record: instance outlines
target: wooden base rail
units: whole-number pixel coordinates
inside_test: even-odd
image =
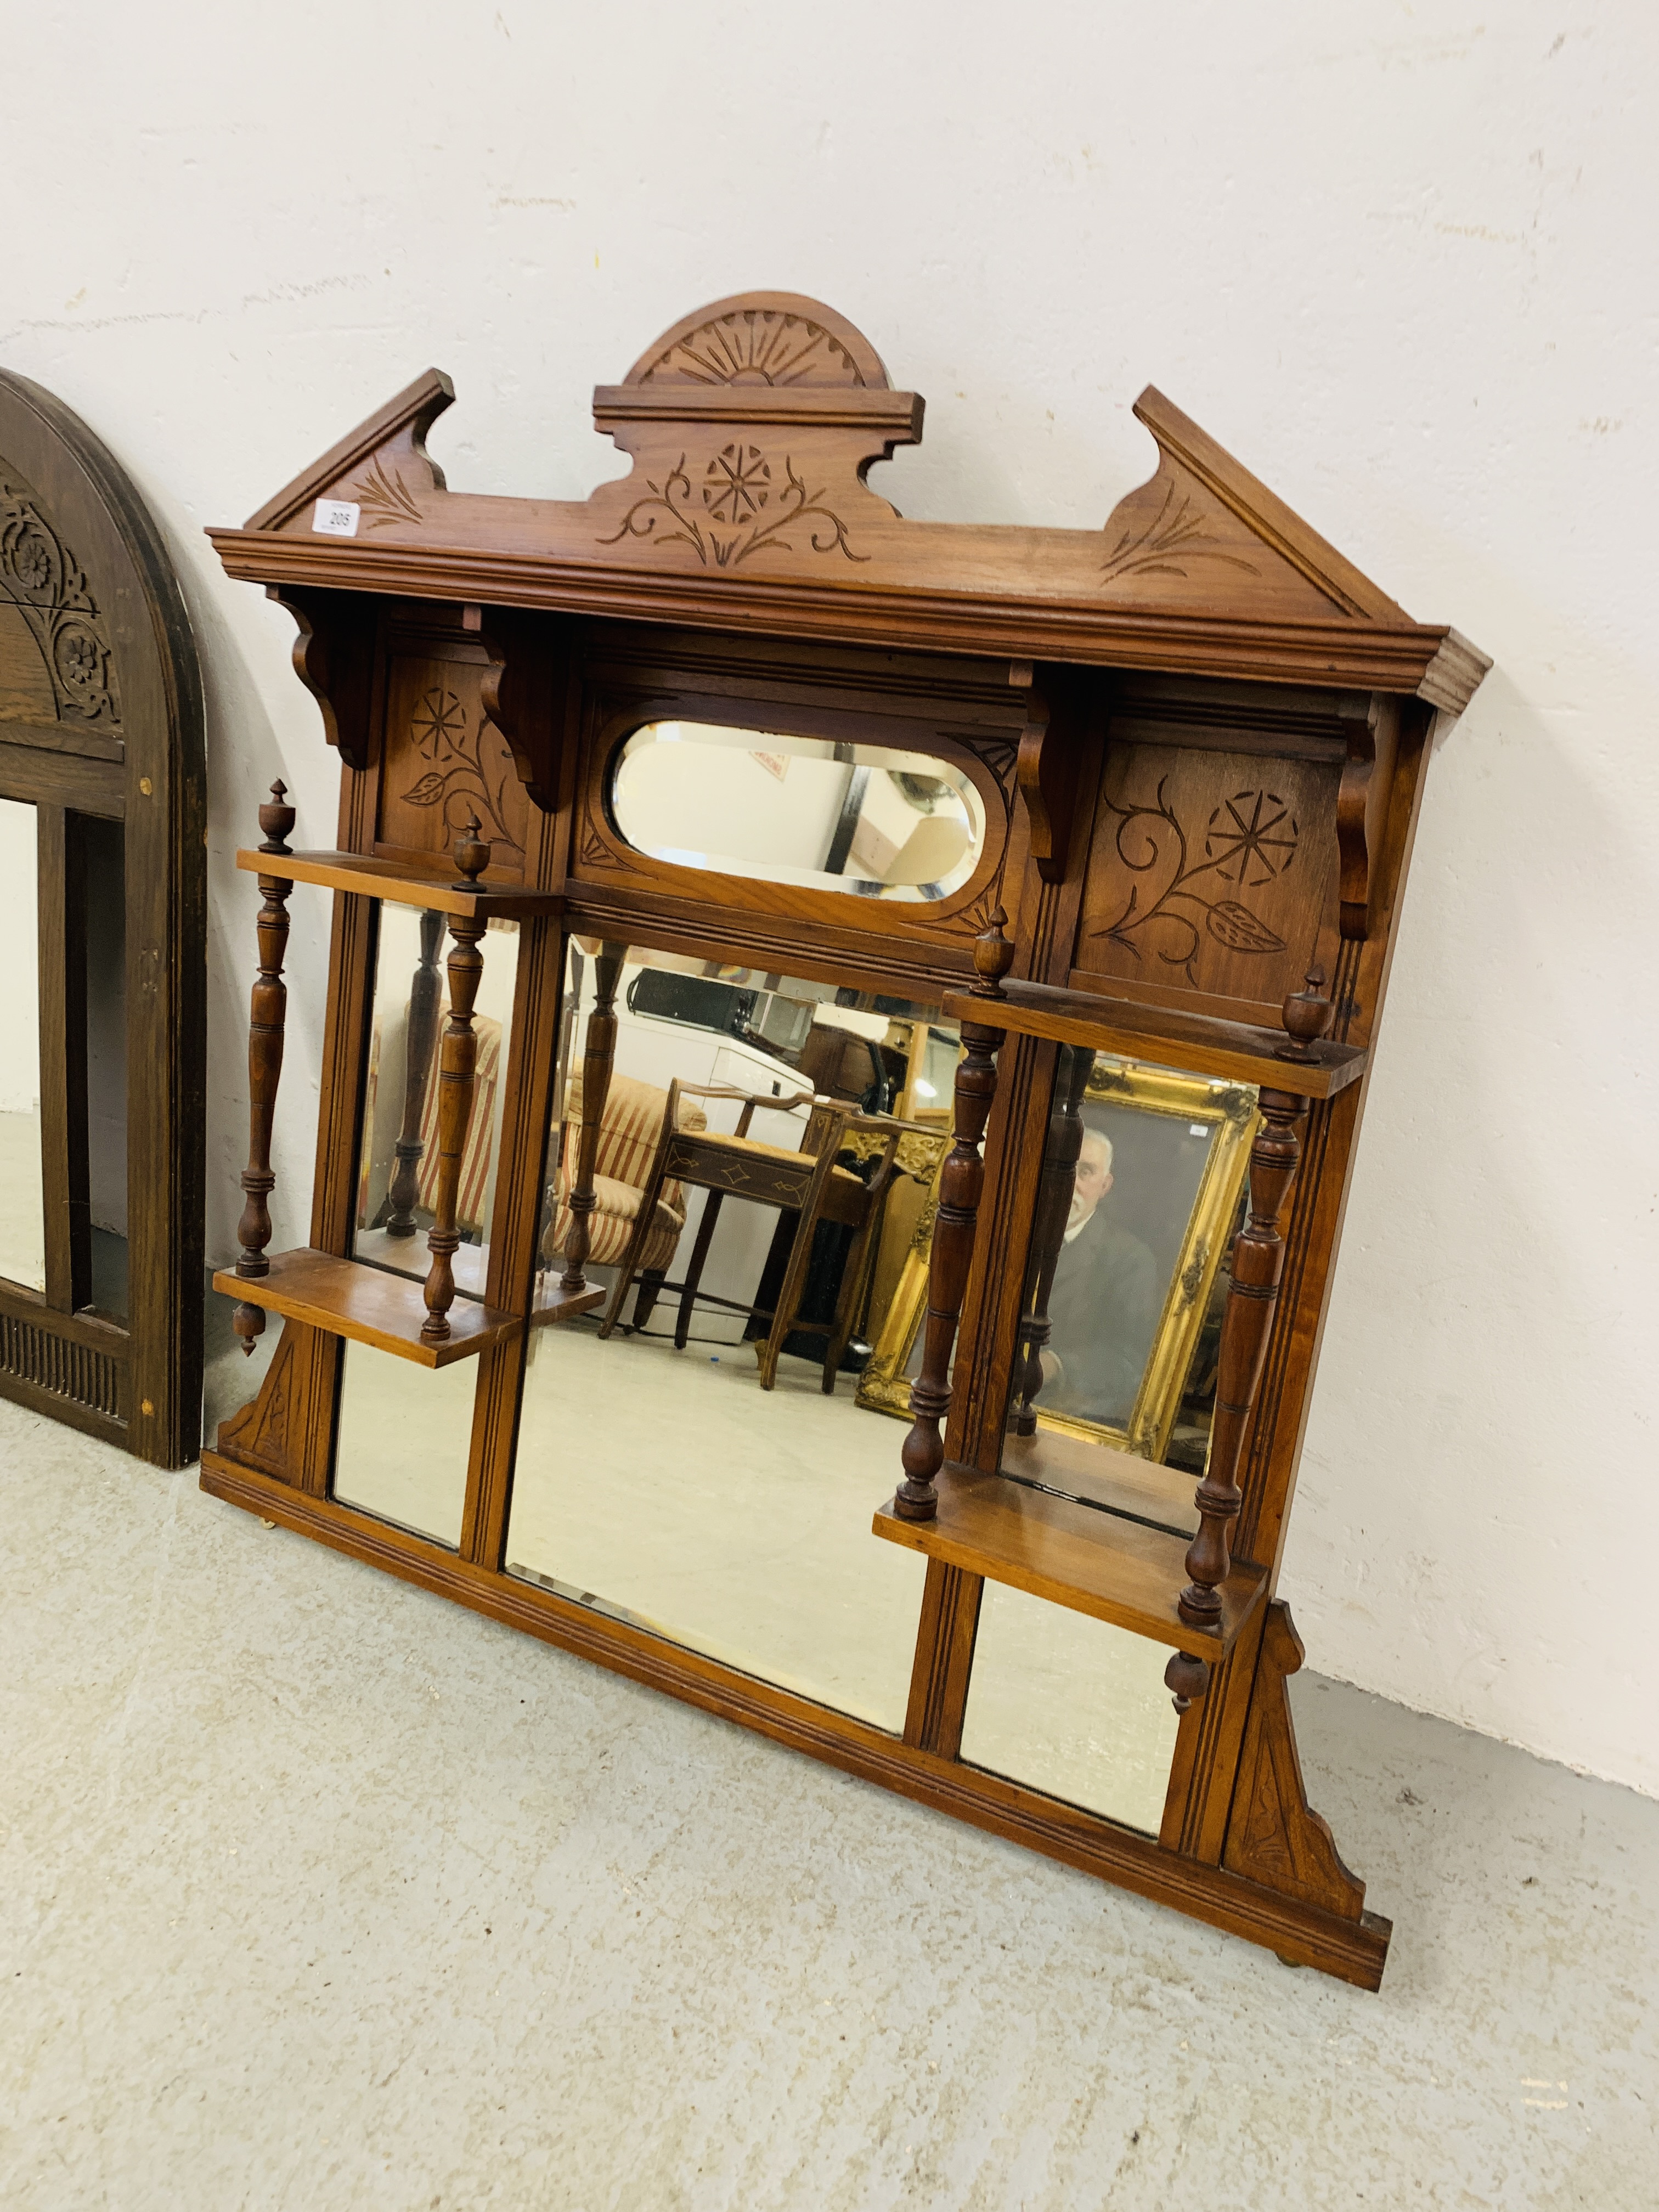
[[[1206,1863],[1104,1819],[957,1761],[937,1755],[549,1590],[459,1558],[432,1542],[280,1480],[221,1449],[203,1452],[201,1485],[204,1492],[683,1701],[750,1727],[774,1741],[1271,1950],[1285,1962],[1313,1967],[1367,1990],[1380,1986],[1392,1923],[1364,1908],[1343,1885],[1328,1829],[1299,1797],[1286,1809],[1314,1864],[1310,1878],[1269,1887],[1269,1865],[1244,1835],[1225,1864]],[[1295,1763],[1286,1710],[1249,1753],[1253,1803],[1262,1802]]]

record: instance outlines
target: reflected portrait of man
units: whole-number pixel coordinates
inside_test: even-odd
[[[1114,1185],[1114,1148],[1106,1134],[1091,1127],[1084,1133],[1066,1226],[1049,1297],[1050,1339],[1042,1359],[1045,1378],[1037,1408],[1118,1427],[1127,1425],[1153,1339],[1163,1301],[1157,1263],[1143,1241],[1114,1218],[1109,1201]]]

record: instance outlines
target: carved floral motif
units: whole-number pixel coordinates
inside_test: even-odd
[[[465,705],[453,691],[436,684],[424,691],[411,718],[410,734],[416,753],[434,764],[400,795],[403,803],[420,808],[439,807],[447,838],[465,828],[469,813],[477,808],[485,825],[488,840],[521,857],[523,849],[508,824],[506,794],[513,775],[510,756],[498,741],[499,761],[494,769],[484,757],[483,739],[489,722],[483,717],[472,727]]]
[[[861,386],[866,379],[845,347],[823,327],[806,318],[774,309],[749,308],[717,317],[675,343],[645,371],[640,381],[649,384],[656,377],[719,386],[754,382],[776,387],[800,384]]]
[[[1185,578],[1188,573],[1186,562],[1209,560],[1234,567],[1253,575],[1259,572],[1252,562],[1224,549],[1224,541],[1216,537],[1204,512],[1173,482],[1167,488],[1160,509],[1138,532],[1131,528],[1122,532],[1109,556],[1102,574],[1103,582],[1137,574],[1165,574]]]
[[[367,527],[374,528],[398,523],[420,524],[422,518],[420,507],[398,476],[387,472],[378,455],[368,476],[353,489],[352,496],[363,510]]]
[[[52,681],[59,714],[89,721],[118,720],[118,705],[112,678],[112,654],[100,614],[75,556],[47,521],[33,495],[20,482],[0,478],[0,588],[21,610],[35,636]]]
[[[1104,798],[1102,805],[1118,818],[1115,841],[1118,857],[1133,874],[1168,877],[1151,902],[1142,905],[1142,885],[1131,884],[1127,905],[1113,921],[1089,933],[1141,957],[1143,945],[1155,949],[1161,963],[1182,969],[1188,984],[1197,988],[1196,961],[1206,935],[1233,952],[1265,955],[1285,951],[1286,943],[1237,898],[1209,895],[1222,883],[1257,890],[1282,876],[1292,861],[1299,837],[1299,827],[1285,802],[1266,789],[1237,792],[1212,811],[1201,859],[1189,862],[1188,835],[1166,799],[1167,778],[1160,780],[1153,805],[1121,807]]]
[[[759,448],[739,440],[710,458],[695,487],[684,455],[659,483],[647,478],[647,495],[633,502],[617,532],[598,542],[609,546],[629,536],[651,539],[659,548],[676,544],[690,545],[702,565],[734,568],[755,553],[794,551],[796,538],[781,534],[802,526],[814,553],[840,552],[855,563],[870,558],[853,552],[844,524],[823,502],[824,487],[811,493],[787,456],[782,464],[783,483],[776,483],[770,462]]]

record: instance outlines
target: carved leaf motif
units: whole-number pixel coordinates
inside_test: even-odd
[[[1249,953],[1267,953],[1285,950],[1285,942],[1238,902],[1223,899],[1207,908],[1206,925],[1210,935],[1231,950]]]
[[[422,807],[437,804],[444,797],[447,778],[434,771],[429,771],[402,795],[406,803]]]

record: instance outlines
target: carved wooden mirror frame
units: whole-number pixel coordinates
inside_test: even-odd
[[[32,803],[38,817],[42,1137],[46,1258],[44,1292],[0,1280],[0,1392],[168,1468],[195,1458],[201,1424],[205,1020],[205,775],[202,693],[195,648],[179,587],[157,528],[128,476],[88,428],[52,396],[21,377],[0,371],[0,796]],[[94,1304],[88,1179],[87,964],[89,917],[107,890],[88,852],[89,824],[120,823],[124,838],[127,1300],[125,1318]]]
[[[1416,623],[1155,391],[1135,408],[1161,450],[1158,469],[1096,532],[906,522],[865,483],[868,466],[921,434],[922,400],[893,390],[869,342],[830,308],[792,295],[756,293],[699,310],[664,335],[593,409],[635,468],[579,503],[451,494],[422,444],[452,389],[429,372],[237,529],[210,533],[230,575],[264,584],[300,623],[295,659],[343,763],[336,848],[295,853],[281,793],[243,861],[265,888],[255,1029],[255,1129],[240,1265],[218,1279],[251,1333],[274,1310],[285,1324],[260,1394],[203,1455],[205,1490],[912,1796],[1368,1987],[1379,1981],[1389,1935],[1303,1796],[1285,1685],[1302,1651],[1274,1584],[1377,1018],[1435,719],[1459,714],[1487,664],[1451,629]],[[902,1483],[874,1528],[927,1556],[907,1724],[892,1735],[503,1573],[566,930],[938,1002],[964,1025],[956,1146],[934,1239],[927,1357]],[[1200,1538],[1082,1539],[1061,1510],[1008,1512],[994,1493],[1059,1042],[1262,1087],[1250,1224],[1235,1251],[1224,1381]],[[870,742],[947,744],[983,793],[993,827],[972,881],[939,902],[862,906],[840,894],[678,868],[633,850],[607,811],[607,763],[619,735],[658,715],[811,731],[827,712]],[[485,1305],[451,1328],[441,1204],[432,1281],[392,1293],[348,1259],[377,897],[441,907],[475,939],[489,914],[517,916],[522,933]],[[1156,1840],[964,1764],[957,1755],[984,1580],[1024,1588],[1169,1645],[1181,1722],[1162,1832]],[[337,1370],[348,1338],[428,1364],[475,1353],[481,1362],[459,1553],[355,1511],[331,1497]],[[301,883],[336,894],[311,1247],[270,1255],[268,1127],[280,1053],[286,901]],[[470,1096],[465,1018],[443,1077]],[[437,777],[423,744],[441,723],[456,736]],[[576,1253],[559,1294],[592,1305]],[[451,998],[464,1018],[471,988],[451,961]],[[954,1401],[945,1381],[960,1305]]]

